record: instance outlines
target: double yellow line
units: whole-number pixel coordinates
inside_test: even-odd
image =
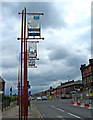
[[[39,116],[42,120],[44,120],[44,119],[36,106],[33,104],[37,111]]]

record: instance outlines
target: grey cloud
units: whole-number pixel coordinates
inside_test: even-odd
[[[78,35],[76,40],[79,42],[81,42],[82,45],[83,43],[89,41],[90,42],[91,40],[91,29],[88,29],[86,32],[82,33],[81,33]],[[89,48],[90,46],[90,45],[89,43]],[[81,29],[82,31],[82,28]]]
[[[2,70],[2,77],[8,81],[11,81],[12,79],[12,81],[16,80],[17,82],[17,76],[18,76],[17,72],[18,72],[16,68],[16,71],[10,70],[11,69],[7,70],[7,72],[4,72],[4,70]]]
[[[65,27],[66,25],[65,21],[64,23],[64,17],[62,20],[63,13],[64,15],[64,10],[59,13],[59,12],[56,8],[53,2],[26,2],[28,3],[22,2],[16,3],[16,4],[15,6],[15,2],[11,3],[3,3],[3,8],[5,8],[9,9],[11,13],[9,17],[11,17],[11,15],[16,16],[19,20],[20,18],[20,16],[16,13],[23,11],[21,10],[25,7],[27,8],[27,12],[44,12],[44,14],[46,15],[42,16],[42,27],[46,28],[50,27],[51,28],[58,28]]]
[[[50,60],[57,60],[64,59],[68,56],[68,52],[65,48],[58,46],[58,48],[56,50],[55,48],[50,52],[49,56]],[[57,46],[56,45],[56,47],[57,47]]]
[[[12,57],[10,58],[1,59],[3,60],[2,63],[2,68],[14,68],[18,66],[18,61],[15,56],[13,59]],[[15,59],[14,60],[14,58],[15,58]]]
[[[18,66],[18,61],[19,63],[18,59],[19,61],[19,56],[18,51],[19,53],[18,49],[19,50],[17,45],[19,44],[13,44],[16,42],[12,43],[11,42],[13,41],[9,42],[7,45],[6,42],[3,42],[2,49],[2,68],[13,68]]]
[[[79,76],[81,76],[80,71],[81,73],[80,68],[81,64],[86,64],[87,63],[87,59],[86,56],[81,56],[73,54],[71,56],[70,54],[66,60],[66,64],[67,66],[72,68],[70,72],[71,76],[73,76],[73,79]]]
[[[76,68],[82,64],[82,63],[86,63],[87,61],[84,56],[84,59],[83,56],[81,57],[78,55],[72,54],[71,56],[70,54],[66,60],[67,65],[72,66],[76,66]]]
[[[44,73],[43,75],[43,71],[42,74],[37,74],[39,75],[35,74],[33,76],[33,72],[29,77],[29,79],[32,85],[34,85],[38,86],[44,84],[48,85],[49,83],[50,85],[50,82],[58,81],[59,80],[63,80],[61,81],[66,80],[67,80],[67,75],[70,74],[71,78],[72,80],[72,78],[76,78],[79,74],[80,70],[76,68],[74,68],[75,69],[77,70],[73,70],[73,67],[74,66],[67,66],[68,65],[64,66],[62,65],[63,63],[59,61],[60,65],[60,66],[57,67],[57,65],[55,66],[53,66],[51,62],[50,66],[51,64],[51,70],[50,71],[46,71],[45,75]],[[50,65],[46,66],[49,67],[49,66]],[[66,69],[67,67],[68,67],[68,69]],[[69,67],[70,67],[70,71],[69,69]],[[73,71],[73,75],[72,72],[72,70]],[[46,69],[45,67],[44,69]]]
[[[17,72],[18,62],[15,60],[18,60],[19,47],[19,41],[18,43],[16,39],[18,36],[18,31],[14,30],[14,26],[13,25],[16,21],[16,19],[18,23],[18,20],[21,21],[21,16],[20,16],[16,13],[20,12],[26,5],[28,13],[29,12],[44,12],[45,14],[46,15],[42,16],[42,26],[44,29],[49,28],[51,28],[58,29],[60,33],[60,27],[65,27],[66,25],[64,21],[64,17],[62,20],[62,15],[65,14],[64,11],[58,11],[54,5],[54,3],[46,3],[48,2],[43,3],[39,2],[41,3],[16,3],[12,2],[10,3],[3,3],[2,8],[3,6],[3,21],[5,24],[4,28],[3,29],[3,65],[2,63],[3,71],[3,78],[4,78],[8,81],[6,82],[13,80],[13,81],[17,81]],[[75,54],[73,54],[73,51],[68,50],[73,46],[69,46],[69,48],[65,48],[67,47],[59,44],[61,43],[55,43],[56,40],[53,37],[54,41],[54,42],[49,41],[49,44],[45,44],[45,46],[44,51],[46,48],[46,52],[48,50],[50,51],[48,57],[49,57],[49,61],[47,63],[47,59],[45,62],[45,59],[41,58],[40,61],[35,62],[38,64],[35,74],[32,69],[31,72],[30,71],[28,79],[30,82],[31,86],[38,86],[43,86],[37,90],[34,89],[31,91],[35,92],[42,89],[43,87],[49,85],[51,81],[52,82],[56,81],[61,80],[63,81],[68,79],[67,77],[68,73],[70,75],[70,79],[74,79],[80,76],[80,65],[87,62],[86,57],[87,56],[82,56]],[[83,43],[84,40],[88,41],[90,36],[89,35],[89,31],[87,31],[87,33],[80,36],[75,36],[77,37],[76,41],[80,40]],[[9,11],[7,15],[4,14],[6,13],[5,9]],[[9,21],[12,17],[13,19],[13,21],[9,22]],[[40,73],[36,72],[40,69]],[[20,28],[21,25],[20,23],[20,26],[15,26]],[[76,52],[80,52],[80,48],[79,50]],[[40,65],[42,65],[43,66],[39,68]],[[51,35],[52,37],[52,32]]]

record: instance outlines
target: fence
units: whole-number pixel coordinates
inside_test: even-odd
[[[3,110],[3,109],[8,108],[6,107],[10,106],[10,100],[8,99],[6,99],[2,101],[2,112]]]

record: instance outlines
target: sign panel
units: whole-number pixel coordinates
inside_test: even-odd
[[[29,51],[28,55],[28,59],[37,58],[37,43],[35,42],[29,42],[28,45],[28,53]]]
[[[33,15],[29,14],[28,17],[27,21],[28,19],[27,24],[28,28],[27,26],[28,30],[28,36],[40,36],[40,27],[41,29],[40,20],[40,15]]]
[[[35,60],[30,60],[29,63],[29,67],[33,67],[31,66],[35,67]]]
[[[37,66],[35,66],[35,60],[31,59],[33,60],[29,60],[28,63],[28,67],[31,68],[37,68]]]

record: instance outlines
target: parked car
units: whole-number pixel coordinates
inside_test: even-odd
[[[41,97],[37,97],[36,100],[39,101],[37,100],[42,100]]]
[[[42,100],[47,100],[47,97],[46,96],[42,96]]]
[[[32,96],[31,100],[35,100],[34,96],[33,98]]]

